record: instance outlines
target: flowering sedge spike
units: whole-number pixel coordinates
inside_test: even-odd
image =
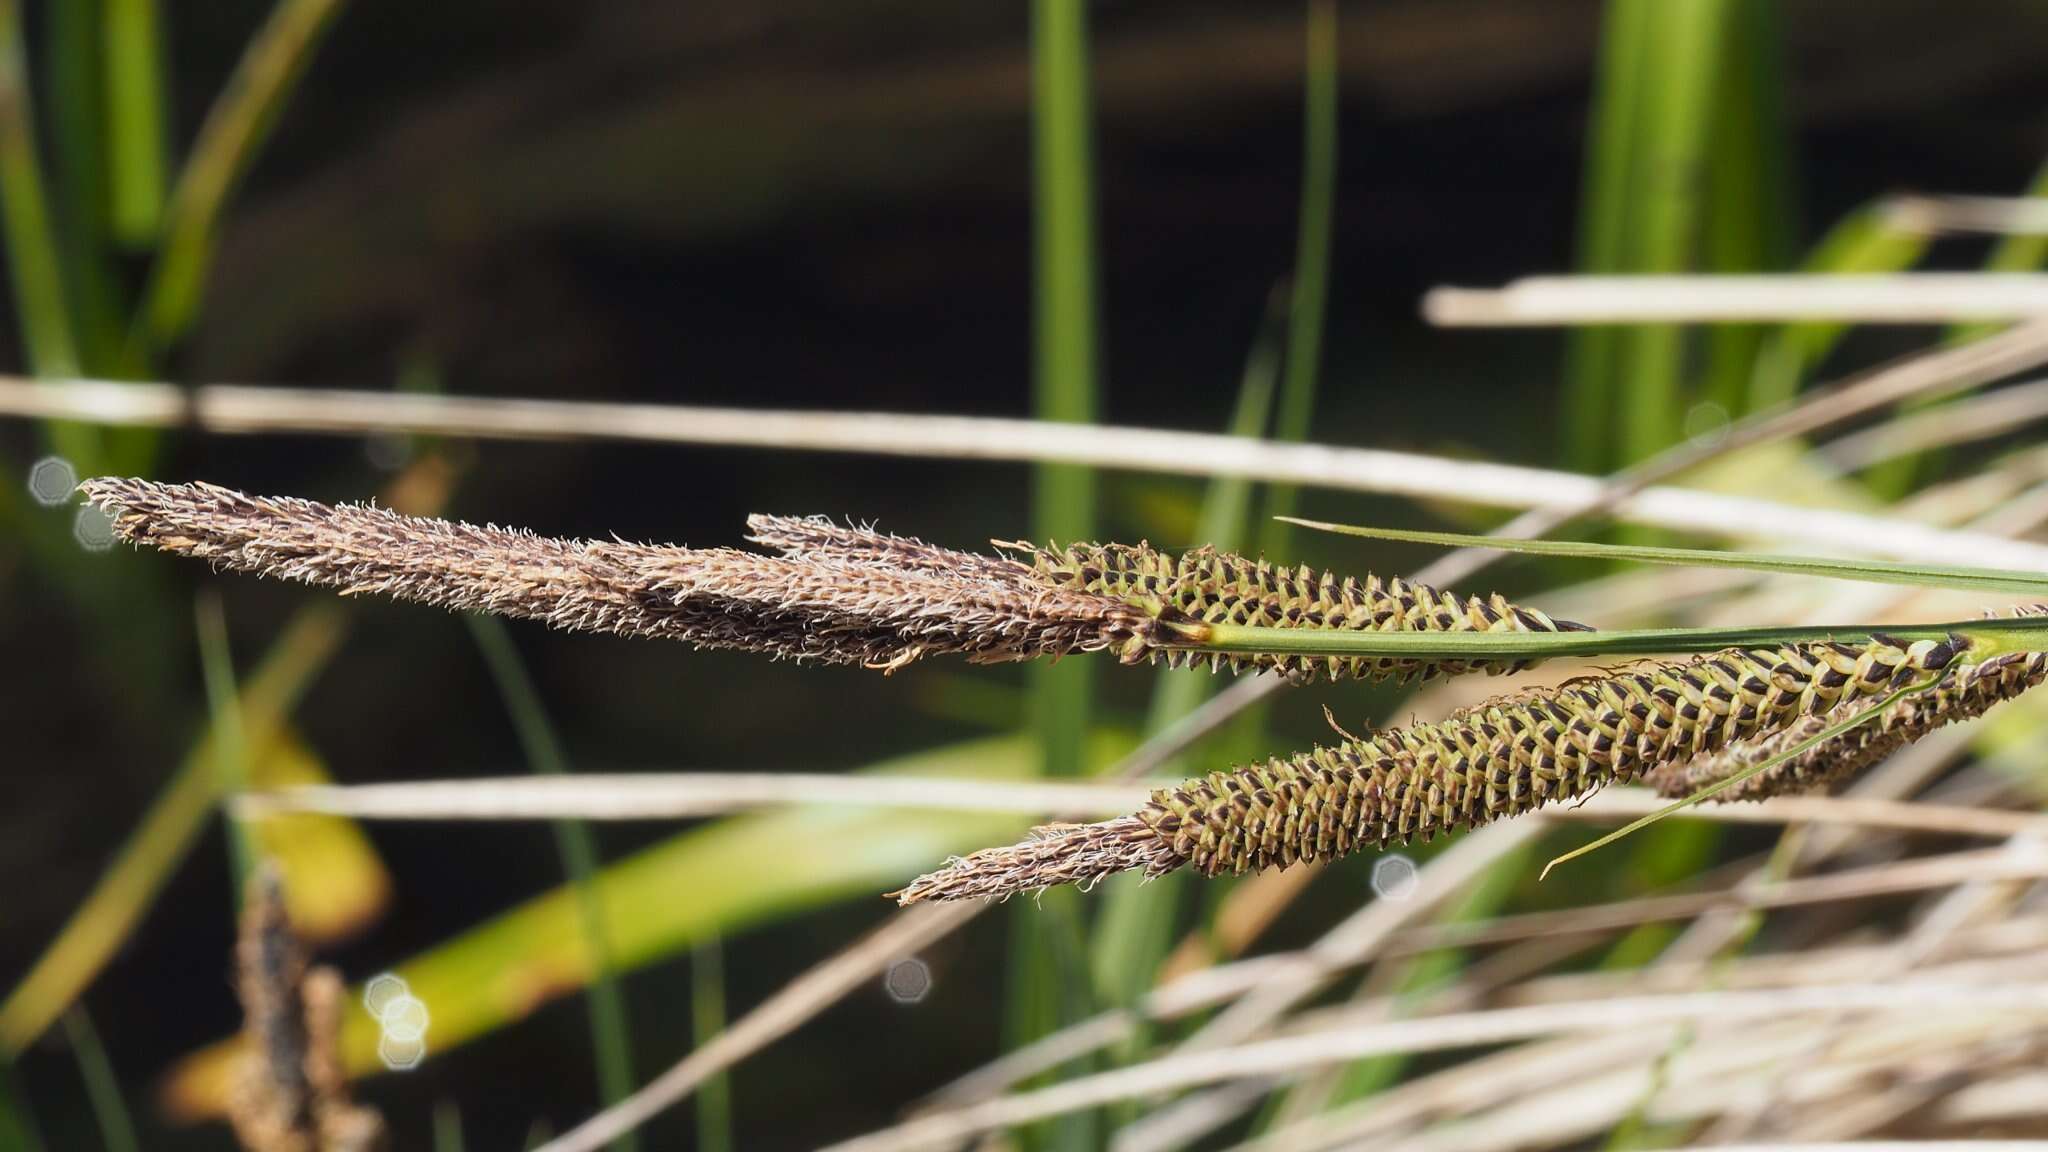
[[[1980,716],[1995,705],[2014,698],[2048,679],[2048,652],[2005,652],[1974,663],[1952,665],[1928,690],[1897,701],[1871,722],[1715,794],[1716,801],[1761,800],[1778,795],[1823,791],[1859,775],[1865,770],[1938,728]],[[1648,781],[1665,796],[1686,797],[1814,737],[1832,724],[1846,718],[1854,703],[1822,715],[1807,717],[1781,733],[1733,746],[1700,760],[1668,766],[1651,774]],[[2009,610],[2012,616],[2048,616],[2048,605],[2031,605]]]
[[[1202,550],[1176,559],[1143,547],[1084,545],[1060,553],[1034,552],[1032,561],[964,552],[818,518],[752,516],[751,538],[782,554],[549,538],[522,531],[401,515],[381,508],[248,496],[222,487],[103,478],[82,485],[89,500],[113,513],[117,536],[230,568],[363,594],[542,621],[555,627],[681,640],[702,647],[739,649],[799,660],[895,669],[926,655],[957,654],[976,662],[1016,661],[1108,650],[1128,661],[1194,662],[1202,653],[1183,654],[1166,623],[1257,619],[1278,626],[1410,631],[1579,629],[1495,598],[1464,601],[1414,584],[1318,577]],[[1466,669],[1471,661],[1214,656],[1211,667],[1331,674],[1413,676]]]
[[[1652,664],[1464,710],[1442,721],[1412,726],[1162,788],[1136,813],[1097,824],[1049,826],[1024,843],[956,859],[897,893],[899,902],[1005,896],[1061,883],[1088,883],[1129,867],[1153,877],[1189,865],[1207,875],[1280,867],[1488,823],[1778,732],[1853,700],[1880,696],[1950,667],[1969,647],[1967,639],[1952,637],[1942,641],[1797,644],[1730,650],[1691,661]]]
[[[1307,567],[1291,568],[1204,547],[1176,555],[1141,545],[1079,543],[1062,548],[1034,548],[1025,544],[1036,572],[1059,588],[1114,597],[1142,607],[1152,616],[1240,626],[1386,632],[1544,632],[1591,631],[1589,627],[1509,603],[1499,595],[1463,599],[1423,584],[1368,575],[1363,581]],[[1499,674],[1528,666],[1528,661],[1419,660],[1368,656],[1250,655],[1154,646],[1132,655],[1177,667],[1205,663],[1212,669],[1278,671],[1296,678],[1412,679],[1430,675],[1454,675],[1476,670]]]

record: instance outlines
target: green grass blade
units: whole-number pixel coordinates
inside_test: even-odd
[[[1803,643],[1866,643],[1878,634],[1909,642],[1964,636],[1973,641],[1978,657],[2005,651],[2048,651],[2048,616],[1912,624],[1639,629],[1569,633],[1491,633],[1370,632],[1327,629],[1287,629],[1217,624],[1199,626],[1200,638],[1188,638],[1182,646],[1198,650],[1242,654],[1397,657],[1418,660],[1520,660],[1580,656],[1642,656]]]
[[[161,347],[181,337],[198,312],[210,266],[218,218],[291,95],[324,34],[340,10],[342,0],[278,0],[266,22],[248,44],[233,76],[215,103],[176,181],[162,224],[163,241],[143,293],[138,336],[145,347]]]
[[[1784,108],[1784,54],[1780,12],[1774,0],[1735,0],[1722,53],[1722,74],[1716,93],[1707,169],[1708,197],[1705,207],[1703,263],[1714,273],[1772,272],[1784,268],[1791,258],[1791,151]],[[1706,332],[1707,350],[1703,397],[1732,419],[1746,415],[1749,381],[1765,330],[1759,325],[1715,325]]]
[[[109,171],[108,204],[113,235],[122,243],[138,247],[154,240],[162,219],[166,184],[165,115],[160,100],[165,91],[161,55],[162,47],[157,0],[102,0],[105,56],[107,158]]]
[[[1034,413],[1044,420],[1093,422],[1098,410],[1096,268],[1088,16],[1086,0],[1034,0],[1032,10],[1034,270]],[[1073,1021],[1068,993],[1086,987],[1086,973],[1063,972],[1048,925],[1059,921],[1025,911],[1013,916],[1007,1044],[1021,1046]],[[1048,776],[1083,772],[1096,662],[1064,661],[1032,668],[1034,719]],[[1093,471],[1072,466],[1040,465],[1034,471],[1033,531],[1041,539],[1088,539],[1096,521],[1097,483]],[[1091,1116],[1066,1117],[1034,1133],[1031,1143],[1043,1147],[1080,1149],[1093,1145]],[[1044,909],[1078,922],[1079,908],[1068,893],[1043,903]]]
[[[107,249],[106,173],[103,108],[102,0],[69,0],[47,6],[46,61],[49,94],[53,181],[58,201],[66,207],[58,221],[65,286],[71,294],[72,325],[82,371],[97,376],[122,376],[120,359],[124,336]],[[107,428],[101,435],[117,440],[121,433]]]
[[[132,1118],[125,1102],[119,1082],[96,1029],[83,1007],[75,1006],[65,1013],[64,1023],[67,1039],[77,1062],[106,1152],[138,1152],[139,1146]]]
[[[1914,564],[1858,558],[1851,559],[1541,539],[1520,539],[1457,533],[1388,529],[1297,519],[1291,522],[1322,531],[1367,538],[1455,547],[1478,547],[1531,555],[1631,561],[1651,564],[1734,569],[1776,574],[1823,577],[1869,583],[2004,592],[2038,596],[2048,595],[2048,573],[1964,566]]]
[[[726,1029],[726,991],[722,946],[717,936],[709,936],[691,951],[691,992],[693,1037],[696,1045],[702,1048]],[[734,1146],[732,1134],[732,1113],[729,1072],[722,1070],[706,1078],[694,1095],[698,1152],[731,1152]]]
[[[600,1093],[608,1107],[632,1092],[631,1040],[622,993],[616,975],[605,912],[593,889],[593,878],[599,870],[597,845],[588,823],[574,820],[552,822],[559,855],[578,907],[581,940],[591,952],[588,1006]],[[538,775],[562,775],[570,771],[553,725],[503,623],[494,617],[471,614],[464,617],[504,702],[532,772]],[[615,1152],[634,1152],[639,1146],[637,1134],[627,1133],[611,1144]]]
[[[1310,0],[1307,11],[1302,183],[1285,357],[1285,371],[1273,424],[1272,438],[1289,442],[1305,440],[1310,433],[1321,370],[1338,173],[1338,11],[1335,0]],[[1275,486],[1266,492],[1267,525],[1259,545],[1268,555],[1286,552],[1286,529],[1271,519],[1293,513],[1298,491],[1292,486]]]
[[[62,265],[54,242],[57,235],[49,209],[47,186],[36,144],[35,122],[18,0],[0,0],[0,207],[22,337],[34,370],[38,375],[65,376],[77,374],[79,361],[67,311]],[[84,460],[73,457],[83,470]]]
[[[216,794],[227,800],[249,790],[249,746],[243,723],[243,715],[221,603],[217,594],[205,593],[195,603],[195,618],[204,682],[214,740],[214,766]],[[257,863],[257,853],[249,829],[231,814],[226,815],[236,907],[242,907],[242,892]]]
[[[1639,209],[1631,219],[1631,270],[1650,274],[1683,272],[1693,266],[1702,211],[1720,47],[1734,7],[1733,0],[1634,0],[1652,9],[1644,56],[1644,106],[1635,122],[1638,134],[1632,148],[1641,167],[1635,178]],[[1676,325],[1642,325],[1623,332],[1620,356],[1620,464],[1645,459],[1676,441],[1681,435],[1686,394],[1684,329]]]
[[[1906,697],[1928,689],[1936,682],[1930,678],[1896,690],[1870,706],[1783,751],[1636,820],[1583,846],[1552,859],[1539,874],[1539,880],[1546,878],[1555,867],[1599,849],[1788,761],[1875,719],[1890,707]]]
[[[0,1052],[0,1150],[7,1152],[43,1152],[44,1147],[26,1100],[20,1092],[12,1058],[4,1052]]]
[[[436,1103],[433,1114],[434,1152],[464,1152],[465,1144],[460,1109],[453,1101],[443,1100]]]
[[[1631,217],[1637,205],[1632,178],[1638,109],[1642,106],[1651,11],[1641,0],[1608,0],[1604,14],[1582,180],[1577,267],[1586,273],[1616,273],[1628,270],[1627,242]],[[1568,335],[1562,411],[1565,464],[1583,472],[1607,472],[1613,467],[1619,330],[1599,325],[1577,329]]]

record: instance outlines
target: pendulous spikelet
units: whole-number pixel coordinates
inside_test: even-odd
[[[1487,823],[1713,753],[1737,742],[1773,735],[1851,701],[1866,700],[1945,672],[1968,649],[1966,640],[1798,644],[1726,651],[1695,660],[1652,664],[1468,709],[1439,722],[1415,725],[1162,788],[1135,814],[1096,824],[1053,826],[1023,844],[976,853],[918,879],[897,895],[901,902],[1004,896],[1057,883],[1089,882],[1124,868],[1140,868],[1151,877],[1188,865],[1208,875],[1286,866]]]
[[[1953,664],[1930,690],[1897,701],[1871,722],[1806,751],[1714,795],[1716,801],[1762,800],[1779,795],[1824,791],[1850,779],[1936,729],[1980,716],[1998,703],[2015,698],[2048,679],[2048,652],[2005,652],[1974,663]],[[1744,742],[1698,760],[1670,765],[1651,773],[1647,781],[1668,797],[1689,796],[1806,741],[1853,712],[1857,704],[1851,701],[1826,714],[1809,716],[1784,731],[1764,739]],[[2048,616],[2048,604],[2010,609],[2012,616]]]

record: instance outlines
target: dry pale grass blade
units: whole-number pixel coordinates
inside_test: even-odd
[[[1902,414],[1872,427],[1835,439],[1817,449],[1813,457],[1838,473],[1855,472],[1903,456],[1985,440],[2011,433],[2048,419],[2048,380],[2034,380],[1951,402],[1936,409]]]
[[[910,777],[710,772],[678,774],[580,774],[568,777],[509,777],[342,786],[309,786],[243,794],[237,801],[237,814],[251,819],[290,811],[347,814],[370,820],[431,820],[506,821],[569,819],[620,821],[694,818],[729,814],[767,807],[809,805],[912,808],[1033,813],[1109,814],[1141,805],[1151,790],[1140,785],[1087,781],[1022,782]]]
[[[220,433],[406,434],[548,440],[593,438],[923,457],[1069,463],[1118,470],[1204,476],[1234,476],[1316,488],[1363,491],[1544,511],[1547,516],[1575,517],[1606,509],[1625,522],[1732,537],[1801,539],[1810,547],[1937,563],[1965,554],[1981,565],[2048,569],[2048,549],[1946,532],[1855,513],[1810,509],[1687,489],[1605,485],[1598,477],[1373,449],[1267,442],[1212,434],[1029,421],[887,413],[812,413],[203,385],[189,391],[168,385],[0,377],[0,414],[153,426],[192,424]],[[1973,343],[1929,353],[1852,382],[1756,426],[1771,437],[1791,435],[1913,395],[1933,395],[2040,366],[2048,356],[2042,325],[2028,325]],[[1746,424],[1724,445],[1691,446],[1671,459],[1686,466],[1756,438]],[[1535,535],[1538,529],[1522,523],[1514,534]]]
[[[2048,984],[2031,982],[1966,985],[1914,981],[1736,993],[1698,993],[1464,1013],[1313,1033],[1170,1057],[928,1116],[831,1146],[831,1152],[909,1152],[950,1147],[981,1134],[1104,1105],[1203,1085],[1257,1077],[1289,1075],[1333,1063],[1386,1054],[1454,1050],[1563,1034],[1636,1030],[1689,1021],[1713,1021],[1718,1027],[1746,1021],[1780,1021],[1798,1014],[1848,1011],[1916,1019],[1936,1015],[1950,1021],[1984,1019],[2007,1026],[2048,1021]]]
[[[1385,944],[1387,954],[1422,953],[1444,948],[1486,945],[1543,936],[1609,932],[1653,922],[1687,919],[1726,909],[1775,909],[1880,897],[1987,882],[2048,880],[2048,847],[2036,842],[2024,851],[2000,848],[1951,853],[1806,878],[1584,906],[1549,912],[1535,912],[1467,923],[1438,925],[1407,931]]]
[[[2000,235],[2048,235],[2048,200],[2040,197],[1999,197],[1966,195],[1914,196],[1898,196],[1883,206],[1890,226],[1901,231],[1965,233]]]
[[[1860,275],[1797,274],[1636,276],[1544,276],[1519,279],[1500,289],[1434,288],[1423,298],[1423,316],[1434,325],[1452,327],[1499,327],[1666,323],[1764,323],[1829,321],[1857,324],[1928,324],[2027,319],[2048,314],[2048,275],[2029,273],[1935,273]]]

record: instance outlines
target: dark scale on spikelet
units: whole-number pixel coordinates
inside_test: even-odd
[[[1653,665],[1469,710],[1439,722],[1409,727],[1161,789],[1137,816],[1169,844],[1172,855],[1210,875],[1279,867],[1488,823],[1722,749],[1732,743],[1771,733],[1849,701],[1869,699],[1950,667],[1964,645],[1954,640],[1941,642],[1795,645],[1723,652],[1692,662]]]
[[[2009,651],[1972,664],[1953,664],[1931,690],[1897,701],[1875,719],[1714,795],[1717,801],[1763,800],[1772,796],[1823,791],[1849,780],[1937,728],[1980,716],[1995,705],[2018,696],[2048,679],[2048,653]],[[1847,719],[1859,705],[1853,702],[1826,714],[1807,717],[1778,734],[1732,746],[1715,755],[1662,768],[1650,775],[1649,782],[1667,796],[1686,797],[1809,740],[1834,723]],[[2048,605],[2031,605],[2007,610],[2010,616],[2048,616]]]
[[[1253,627],[1395,632],[1549,632],[1589,630],[1584,625],[1555,620],[1538,611],[1510,603],[1499,595],[1463,599],[1423,584],[1368,575],[1363,580],[1307,567],[1291,568],[1207,548],[1172,554],[1144,545],[1079,543],[1060,548],[1038,548],[1021,543],[1040,578],[1057,588],[1114,597],[1160,617]],[[1273,670],[1298,678],[1415,678],[1480,670],[1496,674],[1526,667],[1526,662],[1223,653],[1135,644],[1126,649],[1125,658],[1182,666],[1205,663],[1212,669]]]

